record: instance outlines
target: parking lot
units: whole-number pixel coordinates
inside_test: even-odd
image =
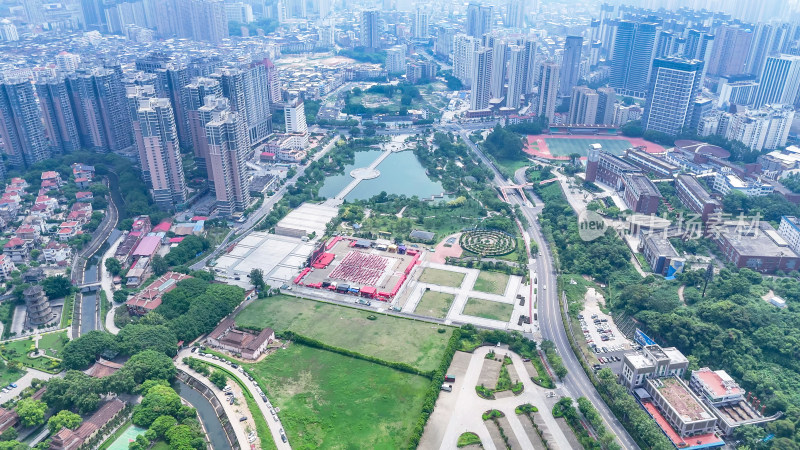
[[[618,372],[621,366],[620,362],[623,354],[633,348],[633,344],[623,335],[619,331],[614,323],[613,318],[602,311],[599,307],[604,298],[593,288],[589,288],[586,293],[584,311],[578,316],[580,325],[589,347],[593,349],[601,367],[609,366],[613,371]]]

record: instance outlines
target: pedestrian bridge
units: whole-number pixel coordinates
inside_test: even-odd
[[[101,283],[100,282],[96,282],[94,283],[87,283],[79,285],[78,286],[79,289],[81,293],[94,292],[98,291],[101,287]]]

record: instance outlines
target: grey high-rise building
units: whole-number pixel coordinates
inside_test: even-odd
[[[367,10],[361,12],[360,37],[360,42],[362,46],[369,50],[376,50],[380,48],[380,37],[378,25],[379,12],[376,10]]]
[[[138,111],[140,130],[136,140],[144,147],[139,150],[146,160],[150,175],[150,181],[154,201],[158,207],[166,210],[181,209],[186,202],[187,194],[179,143],[171,102],[165,98],[153,98],[143,101]]]
[[[506,17],[505,23],[507,28],[524,28],[525,24],[525,0],[507,0]]]
[[[446,26],[438,28],[434,45],[434,53],[442,58],[451,59],[454,51],[454,38],[458,32],[456,28]]]
[[[553,62],[544,62],[539,69],[539,95],[536,112],[538,116],[545,116],[549,123],[553,123],[555,116],[555,109],[558,96],[559,77],[560,69],[559,65]]]
[[[745,72],[759,77],[763,69],[766,58],[774,53],[773,49],[776,43],[775,41],[779,39],[779,33],[780,27],[770,24],[761,23],[756,26],[752,41],[745,68]]]
[[[467,35],[478,38],[491,31],[493,26],[493,6],[484,6],[474,3],[469,3],[467,10],[467,18],[466,31]]]
[[[480,110],[488,108],[491,95],[491,74],[493,57],[493,53],[491,48],[482,47],[474,52],[473,73],[471,79],[471,110]]]
[[[572,88],[572,95],[570,100],[568,124],[577,125],[594,125],[598,122],[596,120],[598,107],[599,97],[596,91],[586,86],[577,86]]]
[[[524,49],[524,63],[525,68],[523,74],[522,87],[524,96],[534,91],[536,74],[535,74],[537,58],[537,44],[536,37],[532,35],[525,37],[525,38],[522,44]]]
[[[580,75],[581,53],[584,39],[580,36],[567,36],[565,42],[561,68],[560,79],[559,96],[564,97],[568,97],[572,95],[572,88],[577,85]]]
[[[110,67],[96,68],[79,72],[67,78],[67,85],[78,126],[78,132],[83,147],[99,152],[114,152],[126,149],[133,145],[133,138],[132,127],[127,105],[125,89],[122,83],[121,69]]]
[[[40,78],[36,84],[36,90],[43,116],[45,127],[51,146],[51,153],[56,154],[70,153],[80,149],[80,139],[65,79],[61,76],[49,76]]]
[[[774,104],[791,105],[795,103],[800,89],[800,56],[790,55],[781,55],[767,57],[761,77],[753,106],[758,108],[766,104]]]
[[[36,101],[33,84],[29,80],[20,78],[16,79],[12,78],[5,81],[0,85],[0,145],[7,156],[9,165],[20,168],[24,168],[50,157],[50,147],[47,140],[45,130]]]
[[[517,45],[510,45],[509,50],[508,77],[508,85],[506,97],[506,107],[519,108],[521,104],[520,98],[525,94],[524,89],[526,65],[525,64],[525,48]]]
[[[148,3],[148,14],[153,18],[158,35],[167,38],[173,36],[217,43],[229,37],[224,0],[157,0]]]
[[[246,171],[246,163],[250,154],[250,148],[248,144],[247,127],[244,118],[238,113],[226,109],[211,112],[211,119],[205,126],[205,133],[207,137],[209,154],[208,168],[213,175],[217,208],[220,214],[227,215],[244,211],[250,202],[249,181]]]
[[[414,39],[424,39],[428,38],[429,13],[420,7],[417,7],[414,14],[413,18],[412,27],[412,35]]]
[[[656,23],[641,23],[625,20],[619,20],[613,48],[613,56],[609,84],[622,94],[643,97],[646,91],[656,44],[657,27]]]
[[[746,68],[745,64],[749,53],[753,34],[749,29],[739,26],[724,25],[718,28],[715,39],[715,44],[711,52],[710,58],[706,63],[708,66],[706,72],[711,75],[724,76],[737,75],[745,73]]]
[[[490,90],[490,94],[491,98],[501,98],[505,97],[505,83],[508,59],[507,54],[508,42],[504,39],[491,39],[491,45],[487,43],[487,47],[492,48],[492,70]]]
[[[614,107],[616,99],[616,94],[614,89],[610,87],[602,87],[597,89],[598,98],[598,102],[596,118],[596,123],[602,125],[612,125],[614,121]]]
[[[652,130],[672,135],[677,135],[685,128],[689,128],[692,118],[692,105],[700,92],[703,62],[696,60],[688,60],[681,58],[659,58],[653,61],[653,66],[642,123],[645,130]]]
[[[670,31],[660,30],[657,35],[656,46],[654,52],[654,56],[659,58],[673,56],[673,52],[674,50],[676,37],[675,34]]]

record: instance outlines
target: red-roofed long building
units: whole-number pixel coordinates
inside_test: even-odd
[[[176,287],[177,283],[185,279],[192,278],[188,275],[176,272],[168,272],[153,282],[147,287],[126,302],[129,313],[135,315],[143,315],[157,308],[161,303],[161,298],[165,293],[170,291]]]

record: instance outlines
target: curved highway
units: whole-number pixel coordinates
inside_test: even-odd
[[[569,373],[562,381],[562,387],[570,397],[577,398],[583,396],[590,400],[599,412],[607,426],[617,437],[621,445],[627,449],[635,449],[639,448],[622,425],[612,413],[588,378],[569,344],[562,320],[562,312],[559,306],[556,276],[549,244],[543,237],[538,221],[538,217],[544,204],[537,198],[537,206],[530,205],[515,195],[508,195],[512,205],[519,205],[530,225],[527,230],[531,238],[538,243],[539,252],[536,258],[528,262],[532,277],[537,277],[539,286],[537,310],[542,338],[553,341]],[[469,138],[467,131],[456,125],[448,128],[452,131],[456,131],[471,149],[494,173],[494,185],[501,186],[513,184],[505,179],[495,166]],[[516,183],[524,183],[524,168],[515,172]]]

